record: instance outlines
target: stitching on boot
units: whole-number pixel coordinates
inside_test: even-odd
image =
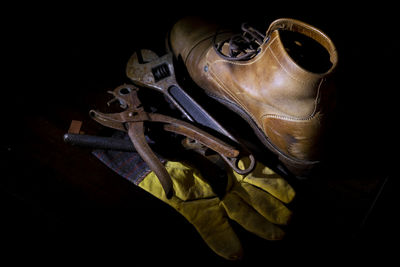
[[[317,108],[318,100],[320,96],[320,89],[324,79],[321,79],[318,87],[316,96],[314,100],[314,108],[310,115],[308,117],[304,118],[300,118],[286,115],[268,114],[263,115],[262,118],[274,118],[281,119],[289,121],[307,121],[313,119],[317,113]]]

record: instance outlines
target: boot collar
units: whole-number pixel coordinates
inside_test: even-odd
[[[326,74],[333,70],[336,66],[338,61],[338,57],[336,47],[328,36],[324,33],[318,29],[308,24],[298,20],[287,18],[282,18],[276,20],[272,22],[267,31],[264,43],[268,42],[269,38],[273,31],[278,30],[286,30],[300,33],[305,35],[313,39],[322,45],[329,53],[332,66]]]

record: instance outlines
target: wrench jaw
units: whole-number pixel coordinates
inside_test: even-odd
[[[177,101],[171,94],[170,91],[174,88],[178,88],[179,86],[176,80],[173,62],[173,57],[172,53],[169,53],[161,57],[160,57],[153,51],[146,49],[141,49],[134,53],[129,60],[127,64],[126,71],[127,76],[131,79],[134,84],[161,92],[167,97],[169,101],[182,112],[185,117],[191,121],[194,121],[191,115]]]
[[[134,53],[129,60],[127,64],[126,70],[126,74],[129,79],[137,85],[150,88],[161,92],[166,93],[171,85],[176,85],[175,75],[173,65],[172,67],[173,57],[171,53],[170,53],[160,57],[154,52],[150,50],[145,49],[141,49]]]

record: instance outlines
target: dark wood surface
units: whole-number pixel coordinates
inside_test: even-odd
[[[71,120],[82,120],[85,133],[98,134],[101,128],[89,118],[88,111],[92,108],[102,109],[108,99],[105,92],[127,81],[125,74],[125,64],[136,48],[150,48],[162,53],[165,33],[182,13],[178,12],[131,16],[128,10],[93,12],[62,12],[58,9],[40,18],[35,16],[33,20],[27,20],[22,27],[10,32],[13,52],[6,55],[9,62],[9,82],[3,96],[2,114],[3,120],[1,151],[2,155],[0,192],[1,202],[1,241],[5,246],[5,254],[19,255],[32,252],[39,258],[56,255],[72,258],[83,255],[99,259],[110,256],[135,262],[139,260],[153,262],[163,259],[169,262],[186,262],[191,260],[221,263],[226,263],[207,247],[190,224],[173,209],[112,172],[94,157],[89,150],[63,144],[62,136],[68,129]],[[391,255],[389,242],[396,241],[395,218],[395,197],[397,181],[391,172],[392,121],[390,116],[393,106],[390,97],[390,79],[383,79],[383,74],[391,75],[382,69],[385,59],[390,58],[394,47],[391,42],[377,53],[371,51],[371,31],[381,29],[375,27],[351,33],[340,16],[299,14],[294,9],[289,12],[278,12],[261,16],[255,20],[269,22],[281,16],[291,16],[308,22],[325,30],[337,44],[340,58],[337,120],[328,164],[319,179],[293,182],[298,192],[296,200],[291,206],[297,216],[289,228],[288,240],[280,242],[270,242],[259,239],[233,224],[244,244],[246,257],[244,262],[268,260],[275,262],[297,260],[312,260],[312,255],[321,255],[327,258],[339,258],[350,255],[357,255],[356,259],[381,255],[386,258]],[[235,22],[256,17],[235,16]],[[357,247],[362,253],[354,254]],[[344,19],[353,17],[348,14]]]

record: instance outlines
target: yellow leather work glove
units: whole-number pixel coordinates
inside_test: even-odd
[[[295,197],[295,191],[286,181],[274,172],[261,164],[257,163],[255,170],[246,176],[240,175],[232,171],[228,175],[227,191],[221,199],[214,193],[209,183],[201,176],[199,171],[192,167],[180,162],[169,161],[165,165],[173,181],[174,194],[171,199],[166,198],[164,191],[156,175],[152,171],[138,184],[142,188],[171,206],[184,216],[197,230],[203,239],[214,252],[223,257],[230,260],[240,259],[243,254],[241,243],[229,223],[229,219],[234,220],[247,230],[263,238],[270,240],[281,240],[286,233],[276,225],[287,225],[292,213],[283,203],[289,203]],[[240,162],[239,167],[243,167],[243,162]]]

